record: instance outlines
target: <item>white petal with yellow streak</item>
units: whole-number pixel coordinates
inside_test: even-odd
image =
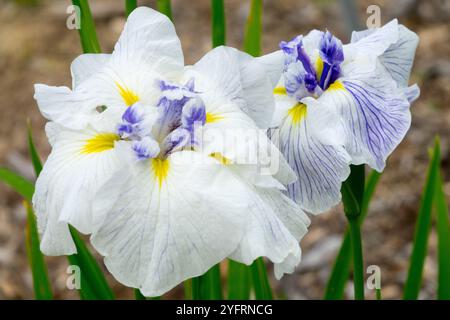
[[[112,133],[101,133],[90,130],[75,132],[54,125],[51,130],[53,149],[36,183],[36,189],[33,199],[34,208],[37,216],[38,226],[41,236],[41,250],[48,255],[58,255],[75,253],[75,249],[68,228],[68,222],[83,233],[92,233],[93,220],[91,208],[95,193],[101,189],[102,184],[114,174],[121,164],[114,146],[118,136]]]
[[[245,187],[224,165],[212,158],[193,151],[180,151],[169,156],[164,175],[155,171],[151,160],[141,162],[122,171],[111,179],[98,194],[94,209],[97,217],[103,217],[100,222],[101,228],[91,236],[93,245],[105,258],[105,263],[109,271],[123,284],[140,289],[145,296],[157,296],[166,292],[186,279],[201,275],[214,265],[230,255],[236,248],[242,237],[245,226],[245,217],[248,213],[249,199]]]

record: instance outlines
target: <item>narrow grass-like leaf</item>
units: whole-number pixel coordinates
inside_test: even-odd
[[[146,300],[146,297],[141,293],[139,289],[134,289],[135,299],[138,300]]]
[[[30,204],[26,201],[23,202],[27,212],[26,241],[26,249],[29,263],[32,272],[34,292],[35,294],[35,299],[40,300],[49,300],[53,299],[52,291],[44,258],[40,250],[40,245],[35,216]]]
[[[28,131],[28,145],[29,151],[32,161],[33,166],[36,174],[36,178],[38,176],[42,170],[42,164],[33,141],[31,125],[29,121],[28,121],[27,125]]]
[[[351,266],[352,256],[349,230],[346,230],[345,235],[335,262],[329,279],[324,297],[327,300],[338,300],[343,298],[346,284],[349,277]],[[370,202],[378,184],[381,174],[373,170],[368,176],[365,186],[361,207],[360,224],[362,224],[367,215]]]
[[[382,300],[382,297],[381,288],[377,288],[376,291],[376,300]]]
[[[192,279],[192,296],[194,300],[219,300],[223,299],[220,272],[220,263],[214,266],[203,275]]]
[[[225,17],[224,0],[211,0],[212,14],[211,27],[212,25],[212,44],[213,48],[221,45],[225,45],[226,41],[226,24]]]
[[[18,193],[28,201],[31,202],[34,191],[34,184],[29,181],[23,177],[8,169],[4,168],[0,168],[0,181],[2,181],[12,188],[12,189]]]
[[[100,53],[101,51],[100,45],[97,36],[94,22],[92,16],[88,1],[86,0],[72,0],[73,5],[77,6],[80,10],[80,25],[79,32],[82,46],[84,53]]]
[[[172,15],[171,0],[157,0],[157,5],[158,11],[164,14],[171,20],[172,20]]]
[[[125,0],[126,15],[129,16],[129,15],[133,10],[137,8],[137,0]]]
[[[193,294],[192,279],[188,279],[183,282],[184,292],[184,299],[187,300],[192,300],[193,298]]]
[[[262,18],[263,4],[262,0],[252,0],[251,3],[250,12],[247,19],[245,31],[244,44],[244,51],[253,56],[259,56],[261,52],[261,40],[262,22]]]
[[[236,262],[232,260],[229,260],[228,267],[228,300],[248,300],[250,297],[251,284],[250,273],[250,268],[242,263]]]
[[[97,299],[106,300],[110,300],[114,299],[114,295],[94,257],[92,255],[74,228],[70,226],[70,231],[77,249],[77,254],[69,256],[69,260],[72,265],[76,265],[80,268],[81,274],[81,290],[82,292],[86,286],[88,290],[86,295],[90,297],[92,294]]]
[[[273,295],[267,275],[266,267],[263,258],[260,257],[253,262],[250,268],[251,268],[252,278],[252,282],[255,294],[255,298],[259,300],[269,300],[273,299]]]
[[[403,298],[407,300],[414,300],[418,298],[422,280],[423,267],[427,252],[427,247],[431,223],[433,200],[437,183],[436,180],[439,172],[440,156],[440,149],[439,142],[437,139],[432,154],[428,169],[426,182],[422,196],[421,202],[417,219],[412,253],[411,255],[408,274],[404,290]]]
[[[450,232],[448,207],[443,188],[442,177],[439,170],[437,175],[434,200],[435,202],[435,208],[437,216],[437,222],[438,248],[438,285],[437,298],[440,300],[450,300]]]

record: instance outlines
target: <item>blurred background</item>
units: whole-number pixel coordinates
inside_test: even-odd
[[[395,18],[417,33],[420,38],[411,83],[418,83],[421,89],[421,97],[412,107],[412,126],[405,139],[390,158],[373,200],[363,228],[363,236],[366,266],[377,265],[381,270],[382,295],[384,299],[400,299],[406,274],[421,192],[425,179],[429,148],[436,133],[441,136],[442,166],[446,196],[450,200],[450,160],[449,156],[450,132],[450,0],[401,0],[393,1],[371,0],[352,1],[340,0],[265,0],[263,16],[263,52],[267,53],[277,49],[279,42],[313,29],[328,29],[345,42],[349,40],[353,26],[358,25],[363,29],[370,14],[366,12],[369,5],[379,5],[383,24]],[[51,150],[44,133],[45,120],[39,113],[33,97],[33,84],[38,83],[71,87],[70,62],[81,53],[78,31],[66,28],[68,0],[0,0],[0,166],[10,168],[33,180],[34,174],[27,149],[26,122],[30,118],[38,151],[44,160]],[[329,212],[312,218],[311,230],[302,242],[303,260],[296,273],[272,283],[279,297],[294,299],[321,299],[325,286],[345,228],[345,221],[342,208],[338,207]],[[26,215],[20,197],[0,183],[0,299],[33,299],[32,280],[25,251],[24,234]],[[184,50],[186,62],[193,63],[210,49],[210,0],[185,1],[173,0],[172,5],[174,22]],[[110,53],[125,23],[123,0],[90,0],[102,50]],[[242,48],[244,26],[249,9],[249,1],[225,0],[227,24],[227,45]],[[47,259],[56,299],[78,299],[77,292],[66,289],[67,261],[64,257],[52,257]],[[436,234],[432,231],[429,242],[429,253],[425,264],[423,286],[420,299],[434,299],[436,290]],[[119,298],[133,298],[133,291],[120,285],[109,275],[110,284],[114,287]],[[180,298],[182,291],[175,289],[164,298]],[[155,1],[143,0],[138,3],[155,8]],[[353,297],[351,280],[346,291],[347,297]],[[374,292],[367,290],[368,298],[374,298]]]

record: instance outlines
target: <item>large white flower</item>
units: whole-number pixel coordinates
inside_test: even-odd
[[[44,253],[52,255],[75,253],[75,248],[68,229],[68,223],[90,236],[94,247],[104,256],[107,268],[122,283],[140,289],[146,295],[153,296],[162,294],[187,278],[200,275],[227,256],[248,264],[258,257],[266,256],[276,264],[276,276],[291,272],[300,260],[299,241],[306,231],[309,221],[298,205],[283,195],[284,185],[295,181],[295,175],[275,147],[260,130],[269,128],[274,108],[273,87],[280,75],[282,62],[275,56],[256,59],[234,49],[223,47],[214,49],[193,66],[185,67],[180,44],[172,24],[165,16],[147,8],[138,8],[130,16],[112,55],[82,55],[72,63],[73,89],[36,85],[35,97],[44,116],[51,120],[47,125],[47,133],[53,149],[37,182],[33,201],[42,238],[41,248]],[[262,166],[278,169],[261,174]]]
[[[383,170],[386,158],[401,141],[409,128],[411,119],[409,108],[412,101],[418,97],[419,91],[416,85],[407,87],[418,39],[417,35],[394,20],[380,28],[353,33],[351,44],[344,45],[329,32],[312,31],[304,37],[299,35],[289,42],[284,42],[280,44],[285,59],[283,75],[274,91],[276,102],[276,110],[273,125],[280,128],[279,141],[281,150],[299,177],[298,181],[288,186],[289,195],[305,209],[315,213],[322,212],[340,201],[340,185],[349,175],[349,164],[367,164],[379,171]]]

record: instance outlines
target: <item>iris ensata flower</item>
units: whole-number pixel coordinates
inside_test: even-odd
[[[419,95],[419,88],[415,85],[408,87],[408,82],[418,40],[417,35],[394,20],[380,28],[353,33],[351,43],[344,45],[328,31],[324,32],[314,30],[305,36],[298,36],[288,42],[281,42],[279,53],[285,56],[283,75],[274,91],[277,107],[274,125],[280,128],[279,138],[280,148],[300,179],[288,186],[289,195],[306,210],[316,213],[326,210],[340,201],[340,184],[349,176],[349,164],[367,164],[378,171],[383,171],[387,157],[402,140],[411,124],[410,105]]]
[[[283,185],[295,181],[295,174],[265,134],[270,124],[274,107],[273,89],[281,74],[282,61],[276,54],[257,59],[231,48],[221,47],[214,49],[193,66],[185,67],[180,43],[172,24],[166,17],[148,8],[140,7],[129,16],[123,32],[112,54],[83,54],[72,63],[73,88],[36,85],[35,98],[43,115],[50,120],[46,128],[52,151],[37,182],[33,201],[42,238],[40,250],[49,255],[72,254],[76,249],[69,234],[68,223],[91,237],[92,244],[104,256],[107,269],[123,284],[138,288],[147,296],[160,295],[184,280],[202,274],[226,257],[248,264],[258,257],[265,256],[274,261],[276,277],[293,270],[300,260],[300,248],[298,242],[306,232],[309,221],[298,205],[283,194]],[[274,163],[280,168],[262,175],[259,167]]]

